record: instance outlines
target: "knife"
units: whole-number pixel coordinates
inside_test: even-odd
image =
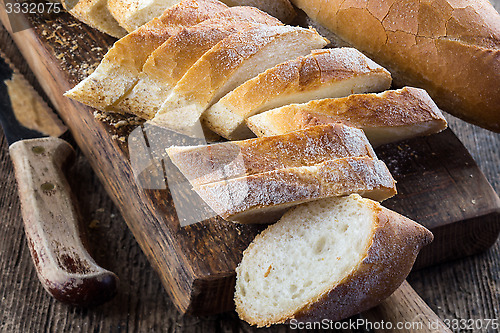
[[[100,304],[110,299],[116,294],[118,279],[115,274],[97,265],[83,245],[78,225],[78,213],[73,203],[71,191],[63,171],[75,154],[71,146],[65,141],[56,137],[45,137],[40,133],[21,126],[14,115],[4,81],[12,76],[12,71],[4,61],[0,58],[0,121],[9,144],[9,151],[14,167],[18,187],[25,232],[33,261],[40,281],[45,289],[57,300],[73,305],[84,306]]]

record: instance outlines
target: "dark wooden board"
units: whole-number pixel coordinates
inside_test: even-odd
[[[145,191],[136,186],[129,161],[127,144],[113,138],[116,129],[94,118],[94,110],[63,97],[63,93],[88,74],[87,68],[93,68],[114,41],[75,21],[66,14],[48,15],[18,15],[13,19],[31,25],[33,29],[16,32],[13,37],[63,119],[70,128],[74,137],[122,214],[145,254],[158,273],[174,304],[183,312],[195,314],[214,313],[231,309],[234,280],[234,269],[239,261],[243,250],[262,227],[238,225],[215,219],[183,228],[179,226],[168,191]],[[383,204],[422,223],[435,232],[436,241],[422,252],[418,265],[422,267],[484,250],[493,243],[499,233],[499,199],[463,146],[450,130],[438,135],[383,147],[377,150],[380,157],[385,160],[398,181],[399,195]],[[9,29],[8,18],[2,10],[2,21]]]

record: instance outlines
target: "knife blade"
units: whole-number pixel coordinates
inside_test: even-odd
[[[13,112],[4,81],[12,76],[12,69],[0,58],[0,120],[9,145],[9,152],[13,162],[18,188],[25,231],[31,255],[40,281],[49,294],[58,300],[70,304],[82,306],[100,304],[115,296],[119,280],[115,274],[99,266],[93,259],[83,245],[78,225],[78,212],[73,202],[70,188],[63,171],[75,154],[71,146],[65,141],[56,137],[47,137],[36,131],[28,129],[19,124]]]

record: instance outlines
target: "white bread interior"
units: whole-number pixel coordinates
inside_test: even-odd
[[[280,21],[253,7],[232,7],[214,14],[212,18],[191,27],[181,29],[178,33],[170,38],[151,54],[143,67],[137,83],[131,91],[123,96],[113,107],[116,111],[131,113],[147,119],[152,119],[177,83],[195,62],[206,52],[223,39],[232,34],[250,27],[243,22],[273,25],[283,25]]]
[[[357,50],[350,48],[334,48],[336,49],[315,50],[309,55],[285,62],[267,70],[256,77],[244,83],[226,95],[203,114],[204,124],[213,131],[228,139],[235,140],[251,137],[251,131],[246,127],[245,119],[261,112],[293,103],[303,103],[311,100],[332,97],[341,97],[356,93],[384,91],[391,86],[391,76],[389,72],[369,59]]]
[[[166,10],[161,17],[156,18],[117,41],[107,53],[95,71],[87,78],[65,93],[66,96],[90,106],[102,110],[106,110],[119,100],[122,96],[132,88],[137,81],[142,68],[148,57],[154,50],[184,27],[195,25],[216,13],[228,7],[218,0],[185,0]]]
[[[258,136],[269,136],[282,134],[316,125],[330,123],[341,123],[364,130],[371,144],[375,146],[440,132],[447,127],[447,122],[439,109],[424,89],[408,87],[397,90],[387,91],[377,94],[361,94],[340,98],[317,100],[302,104],[292,104],[256,115],[247,119],[247,126]]]
[[[155,117],[156,123],[170,128],[182,130],[194,126],[203,112],[214,103],[227,93],[242,83],[281,62],[302,55],[308,54],[311,49],[322,48],[327,44],[327,40],[320,36],[315,30],[286,26],[278,26],[256,25],[256,27],[229,36],[220,42],[204,55],[191,67],[177,84],[168,98],[163,104]]]
[[[363,131],[340,124],[330,124],[312,127],[282,135],[238,141],[225,142],[210,145],[177,147],[173,146],[166,150],[171,160],[194,187],[209,183],[281,169],[293,167],[310,166],[330,160],[345,157],[364,157],[377,158]]]
[[[343,196],[356,193],[374,200],[381,201],[396,195],[395,181],[383,161],[364,157],[349,157],[336,159],[309,166],[293,167],[255,174],[202,185],[194,188],[201,198],[220,216],[226,220],[248,224],[269,223],[274,222],[290,207],[302,203],[318,199],[336,196]]]
[[[394,292],[409,273],[417,255],[421,248],[433,240],[432,233],[417,223],[383,207],[377,203],[354,194],[347,197],[323,199],[297,206],[286,213],[277,223],[270,226],[259,235],[254,240],[244,252],[242,261],[236,269],[237,277],[235,295],[236,310],[241,318],[249,323],[260,327],[285,322],[294,318],[300,321],[307,321],[327,319],[337,321],[373,307]]]
[[[78,1],[63,1],[62,3],[69,13],[79,20],[92,27],[100,31],[110,35],[116,38],[120,38],[126,35],[127,32],[120,26],[109,11],[107,6],[108,0],[82,0]]]

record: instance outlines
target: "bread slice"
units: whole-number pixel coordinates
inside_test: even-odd
[[[67,9],[69,13],[79,20],[92,27],[100,31],[110,35],[116,38],[120,38],[126,35],[127,32],[117,22],[109,11],[107,6],[108,0],[80,0],[78,1],[62,1],[63,6]]]
[[[227,95],[205,112],[203,116],[204,124],[213,131],[228,139],[241,139],[250,137],[251,133],[245,123],[245,119],[261,112],[292,103],[302,103],[315,99],[331,97],[341,97],[356,93],[382,91],[388,89],[391,84],[391,76],[389,72],[353,48],[334,48],[336,49],[315,50],[309,55],[280,64],[241,85]]]
[[[290,105],[265,112],[247,119],[248,127],[258,136],[267,136],[283,134],[315,125],[340,122],[350,126],[363,129],[372,145],[376,146],[419,136],[432,134],[442,131],[447,127],[447,123],[441,112],[424,89],[405,87],[398,90],[388,91],[378,94],[366,94],[352,95],[344,98],[316,100],[303,104]]]
[[[378,158],[361,130],[339,124],[331,124],[308,128],[283,135],[239,141],[226,142],[210,145],[186,147],[171,147],[166,150],[172,161],[194,187],[223,180],[258,174],[259,173],[282,169],[313,165],[334,159],[346,157],[363,157]]]
[[[305,202],[335,196],[343,196],[355,193],[379,201],[384,200],[396,194],[395,182],[386,166],[382,161],[365,157],[351,157],[332,160],[310,166],[305,166],[275,170],[203,185],[194,188],[200,196],[218,215],[227,220],[247,224],[268,223],[277,221],[287,208]]]
[[[364,157],[377,158],[363,131],[339,124],[330,124],[310,128],[276,136],[229,142],[201,146],[169,147],[167,152],[171,160],[189,181],[195,187],[209,183],[281,169],[305,166],[310,166],[330,160],[345,157]]]
[[[129,32],[134,30],[156,17],[160,16],[164,10],[180,2],[180,0],[108,0],[108,7],[111,13],[123,28]],[[269,0],[223,0],[221,1],[230,6],[253,6],[281,20],[286,23],[290,23],[296,15],[295,11],[289,0],[267,1]]]
[[[288,59],[309,53],[311,49],[324,47],[328,42],[314,30],[288,26],[271,26],[259,25],[254,28],[231,35],[220,42],[204,55],[191,67],[177,84],[169,97],[164,103],[155,117],[156,123],[174,129],[183,129],[192,127],[197,123],[201,114],[216,101],[242,83],[271,67]]]
[[[296,12],[293,6],[289,0],[275,0],[271,1],[267,0],[221,0],[229,6],[252,6],[258,8],[263,11],[277,18],[281,21],[285,23],[291,23],[296,16]]]
[[[280,21],[253,7],[231,7],[215,15],[212,19],[204,21],[194,26],[183,29],[154,51],[145,63],[139,80],[130,93],[126,94],[114,108],[124,112],[132,113],[147,119],[152,119],[177,83],[193,64],[206,52],[229,35],[253,26],[243,22],[273,25],[283,25]]]
[[[432,233],[419,224],[395,212],[383,207],[378,203],[353,194],[347,197],[325,199],[304,204],[290,210],[275,224],[270,226],[255,238],[243,254],[243,258],[236,270],[237,276],[235,298],[236,309],[241,319],[259,327],[286,322],[292,319],[299,321],[341,320],[375,306],[394,292],[407,277],[421,248],[433,240]]]
[[[180,2],[182,0],[108,0],[108,7],[111,13],[116,20],[126,31],[131,32],[153,19],[160,16],[167,9]]]
[[[185,0],[166,10],[160,18],[154,19],[138,29],[117,41],[107,53],[95,71],[88,77],[66,93],[65,96],[101,110],[105,110],[119,100],[137,81],[142,68],[148,57],[153,51],[172,36],[179,32],[183,27],[195,25],[208,18],[215,13],[227,8],[227,6],[216,0]]]

